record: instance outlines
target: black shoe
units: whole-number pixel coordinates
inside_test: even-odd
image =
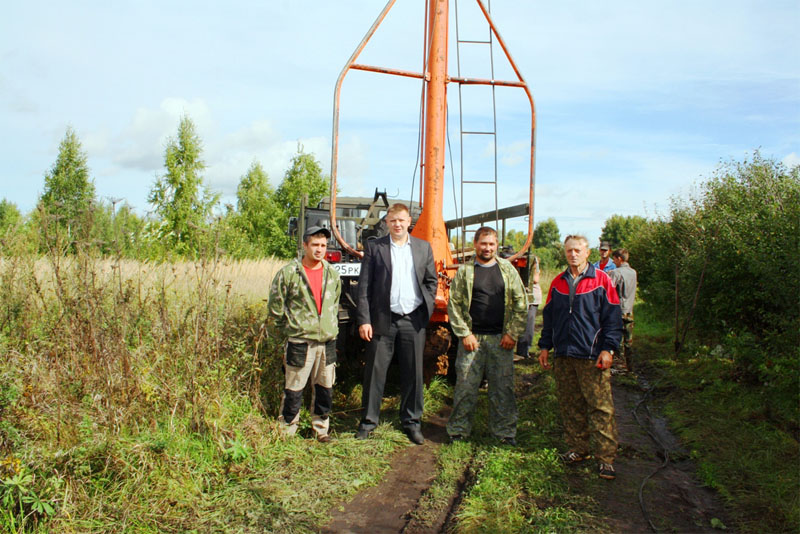
[[[501,445],[504,445],[512,447],[516,447],[517,443],[514,437],[505,437],[500,440]]]
[[[424,437],[419,429],[414,428],[412,429],[405,429],[404,431],[407,436],[411,442],[415,444],[420,445],[424,443]]]
[[[365,428],[359,428],[356,433],[355,435],[355,439],[360,440],[365,440],[369,438],[372,434],[372,431]]]
[[[450,443],[463,442],[467,439],[463,436],[458,434],[456,435],[449,436],[449,439]]]

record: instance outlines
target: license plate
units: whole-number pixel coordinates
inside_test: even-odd
[[[355,277],[359,276],[360,272],[361,264],[359,263],[336,263],[331,266],[342,276]]]

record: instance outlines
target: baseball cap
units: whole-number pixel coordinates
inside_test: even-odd
[[[610,250],[611,248],[611,246],[609,242],[607,241],[602,241],[600,244],[599,249],[602,250]]]
[[[306,238],[313,235],[321,233],[325,235],[327,239],[331,237],[331,233],[329,229],[323,227],[317,226],[312,226],[306,229],[303,237]]]

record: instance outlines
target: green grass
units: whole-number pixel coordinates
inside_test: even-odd
[[[590,526],[597,531],[591,500],[581,495],[570,495],[566,473],[555,448],[560,442],[560,432],[555,414],[557,409],[551,376],[539,373],[536,364],[530,361],[518,367],[516,374],[519,417],[516,448],[501,446],[488,433],[486,424],[487,402],[485,391],[480,393],[472,435],[469,441],[443,445],[437,451],[438,473],[430,488],[426,491],[414,513],[414,519],[423,525],[429,524],[450,506],[453,495],[461,491],[448,526],[450,532],[464,533],[543,532],[580,532]]]
[[[382,478],[394,450],[408,443],[402,433],[383,424],[376,433],[379,439],[358,442],[351,434],[360,400],[357,390],[337,395],[333,428],[339,439],[324,445],[310,439],[282,437],[275,420],[282,385],[280,338],[263,336],[260,327],[266,315],[265,304],[230,294],[218,264],[198,263],[199,275],[183,279],[180,291],[159,278],[145,285],[102,275],[103,262],[85,256],[65,267],[38,274],[20,258],[3,263],[0,277],[9,291],[0,293],[0,515],[0,532],[109,533],[134,532],[312,532],[326,520],[329,508]],[[301,433],[310,436],[307,412]],[[170,275],[169,265],[157,270]]]
[[[635,345],[644,365],[648,366],[665,414],[696,462],[700,479],[704,484],[717,490],[726,499],[739,532],[795,532],[800,526],[800,451],[797,438],[797,422],[788,422],[772,413],[770,406],[797,402],[796,391],[793,400],[770,398],[781,393],[779,389],[739,382],[731,359],[698,346],[689,345],[676,361],[670,338],[662,333],[669,328],[655,321],[646,313],[637,312],[636,337]],[[795,428],[794,434],[786,429]]]
[[[0,297],[0,531],[16,533],[229,532],[313,532],[326,522],[329,508],[382,479],[393,452],[409,443],[397,426],[396,399],[387,401],[384,421],[371,440],[357,441],[352,436],[359,416],[360,386],[336,388],[332,429],[337,439],[325,446],[301,437],[286,439],[278,433],[275,419],[282,383],[279,340],[261,337],[259,327],[265,316],[264,303],[245,302],[227,294],[223,279],[209,272],[197,278],[194,290],[177,290],[166,284],[130,285],[118,278],[105,283],[90,260],[59,270],[59,283],[47,285],[22,259],[18,265],[9,262],[0,273],[5,290]],[[771,387],[737,383],[728,360],[712,351],[686,352],[682,360],[673,360],[669,327],[656,322],[639,306],[635,342],[658,382],[667,413],[690,449],[705,483],[718,489],[730,502],[740,532],[793,530],[799,525],[797,421],[770,407],[796,404],[797,399],[769,399]],[[486,394],[481,395],[472,442],[441,446],[438,451],[439,474],[416,512],[420,522],[429,521],[449,506],[452,494],[464,489],[450,524],[454,532],[560,532],[601,531],[589,496],[572,494],[555,450],[562,446],[552,376],[528,360],[517,368],[519,448],[500,448],[486,433]],[[436,380],[426,390],[426,413],[429,417],[448,402],[451,392],[446,382]],[[310,437],[308,414],[304,411],[300,434]]]
[[[379,427],[374,440],[358,441],[350,435],[343,435],[329,444],[323,445],[301,437],[285,438],[278,433],[272,420],[250,411],[217,437],[188,432],[189,420],[164,421],[138,432],[128,429],[120,434],[103,431],[88,433],[73,446],[65,449],[39,444],[35,451],[23,452],[22,465],[30,465],[45,478],[43,495],[57,510],[46,524],[50,532],[312,532],[327,519],[327,512],[333,504],[377,482],[386,470],[393,451],[407,442],[402,434],[386,425]],[[12,532],[17,531],[10,519],[5,517],[5,527]],[[36,524],[29,521],[21,531],[35,531]],[[38,483],[31,480],[29,491]]]

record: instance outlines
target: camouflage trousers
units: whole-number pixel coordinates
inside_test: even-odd
[[[488,382],[488,424],[490,433],[498,439],[516,436],[517,412],[513,380],[513,350],[500,347],[501,335],[476,335],[479,345],[475,351],[466,351],[460,340],[455,366],[457,380],[455,388],[453,409],[447,424],[447,431],[450,436],[469,436],[472,426],[472,421],[477,403],[480,385],[485,374]]]
[[[326,362],[326,344],[297,338],[289,338],[285,346],[284,359],[285,387],[281,400],[278,420],[281,424],[282,431],[287,435],[293,435],[297,432],[303,398],[303,391],[310,381],[313,387],[311,400],[312,410],[312,428],[317,436],[323,436],[329,433],[329,413],[332,407],[332,390],[335,380],[335,364]]]
[[[592,453],[602,463],[613,463],[616,453],[618,441],[610,378],[610,369],[603,370],[597,369],[595,359],[583,359],[567,357],[556,357],[553,364],[557,395],[568,447],[572,450],[581,453]],[[590,447],[590,440],[595,447]]]
[[[621,348],[622,356],[626,366],[630,370],[632,370],[632,347],[634,323],[634,318],[633,313],[627,313],[622,315],[623,325],[623,336]]]

